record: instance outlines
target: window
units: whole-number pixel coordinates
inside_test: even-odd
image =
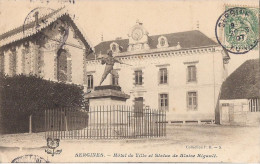
[[[187,77],[188,75],[187,80],[189,82],[196,82],[197,81],[196,76],[196,66],[192,65],[194,66],[188,66],[187,70],[188,68],[187,73],[188,74]]]
[[[143,79],[142,70],[137,70],[139,71],[135,71],[135,84],[138,85],[142,85],[143,83]]]
[[[68,72],[67,65],[67,52],[64,50],[60,50],[62,51],[58,51],[57,64],[57,77],[58,81],[65,82],[67,81],[67,70]]]
[[[160,43],[161,46],[163,47],[165,44],[165,39],[163,38],[161,38]]]
[[[160,94],[159,97],[159,109],[162,110],[168,110],[168,94]]]
[[[157,48],[168,47],[169,45],[166,37],[164,36],[160,36],[159,38],[158,36],[158,41]]]
[[[112,85],[118,85],[118,77],[117,77],[114,75],[112,75]]]
[[[249,111],[252,112],[260,112],[260,100],[256,98],[257,99],[250,99],[249,102]]]
[[[137,117],[141,117],[143,114],[144,101],[143,97],[136,97],[134,100],[134,115]]]
[[[162,84],[166,84],[168,79],[167,70],[167,68],[161,68],[159,71],[159,79],[160,77],[159,83]]]
[[[197,92],[188,92],[187,97],[187,104],[188,110],[197,110]]]
[[[87,87],[88,89],[92,89],[93,87],[93,75],[87,75]]]
[[[114,43],[112,46],[112,50],[114,53],[117,49],[116,45]]]
[[[119,52],[119,46],[116,42],[112,42],[110,45],[110,50],[112,50],[114,52]]]

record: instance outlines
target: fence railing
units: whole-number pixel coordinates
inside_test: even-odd
[[[45,110],[45,137],[57,138],[64,139],[80,139],[84,138],[103,139],[132,138],[153,137],[157,137],[166,136],[166,112],[162,110],[144,109],[135,109],[125,106],[99,106],[97,107],[89,108],[89,110],[76,110],[69,108],[57,109],[53,109]]]

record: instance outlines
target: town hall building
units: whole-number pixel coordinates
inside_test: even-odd
[[[217,106],[221,85],[227,75],[226,66],[230,58],[227,52],[219,45],[198,30],[175,33],[156,35],[150,36],[148,32],[138,20],[137,23],[129,30],[128,39],[118,39],[107,41],[103,41],[93,48],[95,52],[87,56],[86,72],[88,92],[91,92],[95,86],[98,86],[104,70],[105,65],[102,65],[100,59],[106,55],[108,50],[112,50],[114,58],[126,64],[115,63],[114,69],[119,73],[119,78],[109,75],[102,85],[119,85],[125,93],[130,95],[130,99],[126,100],[126,104],[136,108],[141,108],[144,110],[147,108],[165,110],[167,111],[167,121],[172,122],[214,122],[215,118],[215,109]]]

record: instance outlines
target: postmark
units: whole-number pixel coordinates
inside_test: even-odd
[[[57,51],[64,46],[69,34],[69,25],[65,19],[58,19],[52,22],[51,16],[55,13],[53,9],[44,7],[39,7],[41,8],[36,8],[31,11],[26,17],[24,21],[23,28],[23,35],[28,36],[32,36],[32,40],[34,41],[36,45],[40,46],[40,50],[43,51]]]
[[[234,7],[236,8],[231,8],[225,11],[218,19],[216,23],[215,29],[215,33],[218,43],[229,52],[231,53],[238,54],[244,54],[248,52],[257,46],[259,38],[259,23],[258,16],[257,16],[259,12],[258,10],[253,10],[249,8],[239,7]]]
[[[14,159],[13,159],[11,163],[48,163],[50,162],[41,157],[37,155],[28,154],[28,155],[21,156]]]

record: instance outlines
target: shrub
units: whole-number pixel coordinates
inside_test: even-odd
[[[36,113],[43,113],[45,109],[50,109],[66,107],[77,107],[83,105],[83,88],[79,86],[73,84],[69,84],[61,83],[45,80],[41,78],[33,76],[18,75],[10,77],[4,75],[0,75],[0,107],[1,112],[0,119],[1,119],[2,131],[9,131],[22,132],[26,131],[27,127],[22,126],[24,121],[28,122],[29,116]],[[3,125],[4,127],[5,130],[3,130]]]

